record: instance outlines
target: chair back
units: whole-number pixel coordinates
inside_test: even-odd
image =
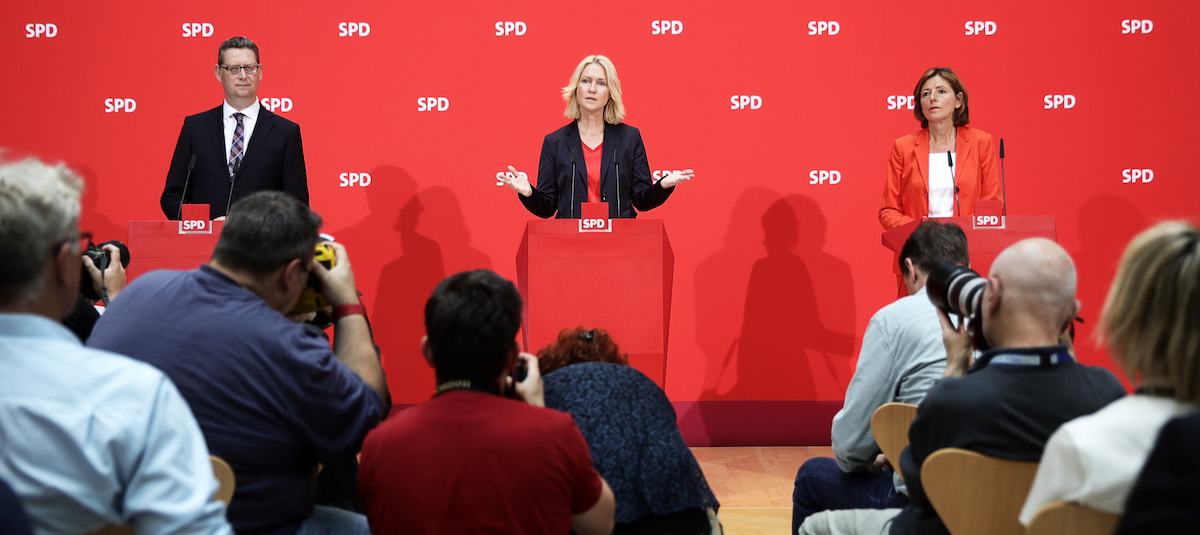
[[[210,455],[214,474],[218,481],[219,485],[218,489],[212,499],[221,501],[228,507],[234,493],[236,479],[233,470],[229,464],[219,457]]]
[[[1027,535],[1110,535],[1114,533],[1119,522],[1121,516],[1076,504],[1065,503],[1061,501],[1054,501],[1042,507],[1033,518],[1026,532]]]
[[[917,406],[913,404],[889,402],[876,409],[871,418],[871,430],[876,442],[886,457],[899,475],[899,457],[901,452],[909,443],[908,430],[916,414]]]
[[[936,451],[926,459],[921,468],[921,478],[925,493],[951,535],[1022,535],[1025,531],[1017,519],[1033,481],[1039,463],[1004,460],[957,448],[944,448]]]

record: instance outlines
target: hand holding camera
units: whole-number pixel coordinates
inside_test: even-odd
[[[110,241],[102,244],[98,247],[93,245],[83,252],[80,291],[83,296],[92,301],[102,300],[106,304],[123,290],[127,283],[127,276],[125,270],[130,261],[130,256],[127,248],[120,241]]]
[[[508,379],[508,383],[516,398],[538,407],[545,407],[543,382],[540,374],[537,357],[531,354],[522,352],[519,356],[515,367]]]

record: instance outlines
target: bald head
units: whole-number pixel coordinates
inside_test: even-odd
[[[1002,315],[1009,319],[1033,326],[1041,325],[1057,334],[1073,317],[1076,311],[1076,271],[1072,260],[1064,249],[1052,241],[1042,238],[1033,238],[1020,241],[1004,250],[993,263],[989,277],[996,282],[1002,305]]]

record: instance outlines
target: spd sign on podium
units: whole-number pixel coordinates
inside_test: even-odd
[[[525,304],[522,325],[524,351],[535,353],[555,340],[562,329],[584,326],[608,330],[622,352],[629,355],[631,365],[660,385],[664,386],[670,314],[674,256],[661,220],[607,219],[608,232],[581,232],[581,219],[558,219],[529,221],[517,255],[518,286]]]

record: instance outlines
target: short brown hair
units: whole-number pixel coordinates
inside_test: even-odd
[[[1098,333],[1132,382],[1148,383],[1150,387],[1167,386],[1173,389],[1176,400],[1200,404],[1200,262],[1200,230],[1185,221],[1160,223],[1136,236],[1125,251],[1104,305]]]
[[[543,376],[562,367],[585,362],[601,362],[628,365],[628,356],[621,353],[617,345],[605,330],[583,326],[562,330],[556,341],[536,353],[539,361],[539,370]]]
[[[915,104],[913,114],[920,123],[922,128],[928,128],[928,120],[924,115],[920,105],[920,94],[923,86],[929,79],[935,76],[940,76],[948,82],[956,95],[961,94],[962,106],[955,110],[953,120],[954,126],[963,126],[969,123],[968,95],[964,85],[956,74],[949,67],[934,67],[927,70],[916,83],[913,92]]]

